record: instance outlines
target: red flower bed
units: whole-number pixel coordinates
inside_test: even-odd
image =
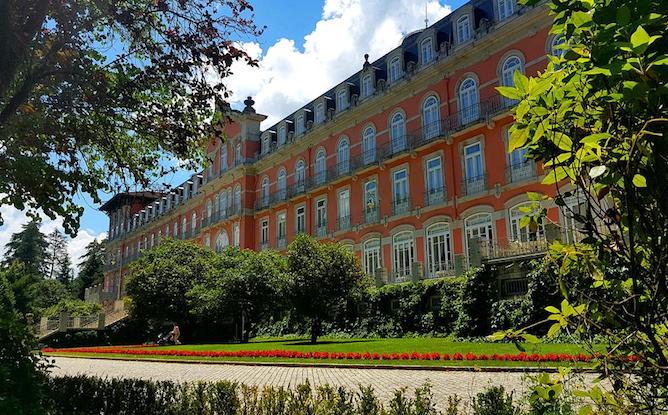
[[[41,351],[48,353],[56,353],[60,352],[73,353],[115,354],[149,356],[213,357],[218,358],[262,358],[307,359],[368,360],[417,360],[492,361],[550,362],[589,362],[596,357],[582,353],[576,354],[560,353],[530,354],[523,352],[515,354],[477,354],[470,352],[463,354],[458,352],[453,354],[433,352],[429,353],[372,353],[311,351],[275,350],[206,351],[198,350],[157,349],[145,346],[111,346],[109,347],[86,347],[57,349],[53,348],[45,348]],[[628,359],[637,360],[636,356]]]

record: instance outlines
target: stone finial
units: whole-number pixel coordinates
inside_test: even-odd
[[[364,70],[370,66],[369,60],[368,62],[369,56],[368,52],[367,54],[364,54],[364,57],[365,61],[363,65]]]
[[[253,106],[255,102],[252,98],[251,96],[248,96],[246,100],[244,100],[245,107],[243,111],[245,113],[256,113],[256,111],[253,107]]]

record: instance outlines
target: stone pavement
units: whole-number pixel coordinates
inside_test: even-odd
[[[447,371],[392,369],[371,369],[315,367],[262,366],[215,364],[194,364],[163,362],[131,361],[55,357],[54,375],[68,375],[83,374],[107,377],[181,381],[209,381],[226,380],[253,385],[294,386],[308,380],[312,385],[329,384],[333,386],[342,386],[356,391],[359,385],[372,385],[380,399],[387,403],[396,389],[407,387],[410,392],[428,381],[432,384],[432,389],[438,409],[444,409],[448,396],[457,394],[466,402],[490,385],[502,385],[509,391],[514,391],[514,396],[519,396],[526,392],[526,374],[517,372]],[[593,374],[583,375],[589,380],[593,379]]]

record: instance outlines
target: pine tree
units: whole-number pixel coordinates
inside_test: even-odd
[[[73,294],[78,298],[84,299],[85,288],[92,286],[103,281],[104,264],[105,258],[105,249],[106,241],[99,241],[94,240],[87,245],[85,254],[82,256],[82,260],[79,264],[79,273],[72,285]]]
[[[21,231],[12,235],[6,246],[5,258],[3,262],[4,267],[8,267],[15,262],[19,262],[23,264],[28,272],[36,276],[42,277],[45,275],[44,262],[48,245],[44,235],[39,229],[40,224],[35,220],[23,225]]]
[[[66,249],[67,243],[64,236],[60,231],[56,229],[45,238],[48,244],[45,256],[44,263],[46,278],[53,279],[58,277],[59,273],[63,271],[63,263],[66,262],[68,269],[71,263]]]
[[[56,271],[55,278],[64,284],[68,289],[72,282],[73,274],[71,261],[68,253],[65,251],[63,256],[59,262],[58,267]]]

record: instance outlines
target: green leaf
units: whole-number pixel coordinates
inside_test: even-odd
[[[604,174],[607,168],[605,165],[600,165],[598,166],[592,167],[589,172],[590,177],[592,178],[596,178]]]
[[[540,343],[540,341],[537,336],[531,334],[525,333],[521,335],[528,343],[536,344]]]
[[[560,149],[566,151],[570,151],[572,148],[572,140],[566,134],[556,131],[549,135],[551,141]]]
[[[557,308],[553,306],[548,306],[544,308],[547,312],[554,313],[560,313],[560,310]]]
[[[612,136],[608,133],[596,133],[587,136],[580,140],[581,143],[586,146],[591,147],[600,147],[599,143],[603,140],[608,138]]]
[[[561,324],[557,323],[554,323],[550,328],[548,331],[547,336],[550,337],[555,337],[561,329]]]
[[[518,70],[517,69],[513,75],[514,84],[519,91],[526,92],[528,89],[529,82],[527,77]]]
[[[514,130],[510,135],[508,145],[508,153],[512,153],[516,149],[524,147],[527,141],[528,137],[528,131],[526,128],[521,130]]]
[[[630,39],[632,47],[635,49],[648,43],[650,39],[649,34],[644,30],[642,26],[638,26],[635,32],[632,34]]]
[[[613,75],[609,69],[599,67],[595,67],[585,72],[584,73],[588,75],[597,75],[599,74],[609,76]]]
[[[500,87],[496,87],[497,91],[503,96],[507,98],[518,100],[522,98],[523,97],[521,91],[514,87],[502,86],[498,86]]]
[[[646,180],[646,179],[643,175],[637,174],[635,174],[632,180],[633,184],[637,187],[642,188],[647,187]]]

